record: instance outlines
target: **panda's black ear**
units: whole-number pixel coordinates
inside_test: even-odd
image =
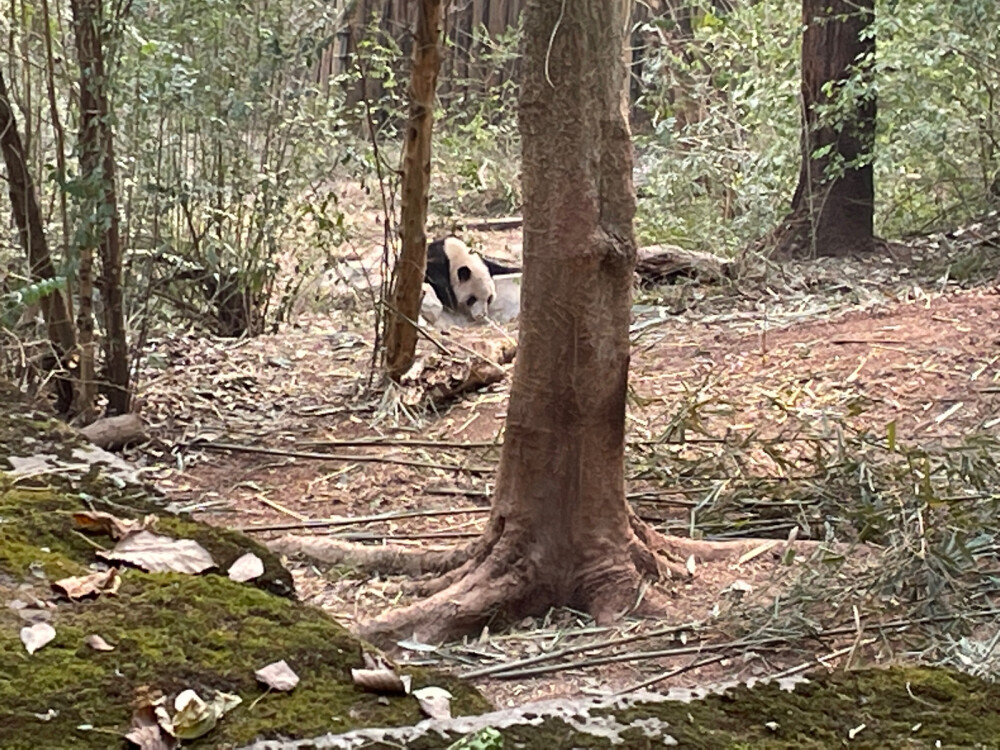
[[[462,266],[458,268],[457,273],[458,279],[462,282],[467,282],[471,277],[471,273],[470,269],[466,266]]]

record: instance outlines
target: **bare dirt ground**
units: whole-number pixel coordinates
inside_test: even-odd
[[[632,391],[629,403],[630,493],[661,493],[661,502],[635,506],[670,531],[686,531],[707,480],[726,481],[726,477],[686,477],[658,471],[643,456],[643,444],[670,437],[686,455],[715,451],[719,442],[752,433],[764,437],[822,436],[846,427],[883,434],[893,422],[897,441],[946,440],[980,427],[996,434],[1000,421],[1000,294],[990,283],[969,288],[913,276],[910,269],[921,260],[918,251],[904,260],[830,261],[748,269],[740,281],[726,288],[690,284],[638,295],[633,336]],[[157,440],[142,455],[150,476],[176,503],[208,522],[241,528],[266,541],[291,532],[424,548],[464,542],[483,528],[505,415],[509,379],[459,400],[433,413],[419,410],[419,385],[372,395],[367,389],[372,349],[371,322],[350,283],[330,283],[320,289],[339,312],[306,314],[278,334],[243,342],[176,336],[152,341],[141,385],[144,413]],[[475,683],[500,706],[532,699],[629,688],[655,675],[677,673],[657,685],[664,688],[769,674],[803,662],[801,653],[744,649],[739,657],[722,659],[710,649],[683,649],[688,640],[704,644],[707,632],[723,639],[743,597],[781,583],[790,573],[772,549],[765,552],[743,562],[702,564],[691,579],[670,584],[675,608],[667,622],[626,621],[616,630],[596,628],[580,613],[556,610],[501,635],[492,633],[439,650],[407,650],[402,658],[466,670],[673,626],[677,629],[635,647],[682,651],[508,680],[479,679]],[[411,600],[399,580],[372,578],[348,568],[291,560],[300,596],[324,608],[348,626]],[[454,331],[439,337],[439,344],[457,353],[474,340],[517,335],[515,326]],[[495,257],[516,258],[520,249],[517,232],[477,236]],[[790,469],[762,452],[753,470],[777,476]],[[851,657],[889,658],[859,641]],[[356,251],[354,264],[373,263],[377,250]],[[420,352],[429,361],[440,353],[425,340]],[[813,655],[832,651],[843,642],[831,639]],[[626,653],[625,643],[610,652]]]

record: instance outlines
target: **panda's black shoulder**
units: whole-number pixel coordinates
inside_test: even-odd
[[[457,299],[454,291],[451,286],[450,270],[451,262],[446,252],[444,239],[438,239],[428,244],[427,248],[426,269],[424,278],[432,287],[438,300],[447,308],[454,310],[457,305]]]
[[[427,256],[429,260],[432,257],[438,258],[443,257],[447,257],[445,251],[445,239],[441,238],[430,242],[427,246]]]
[[[428,244],[426,253],[427,267],[429,271],[441,272],[448,273],[451,263],[447,253],[444,239],[438,239]]]
[[[505,265],[499,262],[485,256],[481,256],[488,269],[491,276],[501,276],[519,273],[523,270],[519,267]]]

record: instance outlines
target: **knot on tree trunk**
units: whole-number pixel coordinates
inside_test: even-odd
[[[631,269],[635,265],[637,258],[637,249],[631,229],[604,225],[597,228],[592,238],[592,245],[602,262],[618,268],[626,268]]]

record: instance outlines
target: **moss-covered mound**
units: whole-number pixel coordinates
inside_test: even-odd
[[[351,683],[351,667],[360,667],[359,642],[324,613],[292,601],[291,577],[272,553],[241,534],[210,527],[164,512],[164,500],[149,488],[127,480],[99,463],[81,467],[78,450],[82,445],[72,431],[27,408],[14,391],[0,384],[0,748],[121,748],[135,705],[159,693],[170,698],[190,687],[207,700],[215,690],[238,695],[243,702],[223,717],[210,733],[184,747],[227,748],[247,744],[256,738],[305,737],[363,726],[400,726],[420,720],[419,708],[413,697],[385,698],[361,690]],[[100,550],[115,546],[111,538],[82,533],[73,526],[74,511],[104,511],[125,519],[140,519],[152,512],[158,516],[155,533],[198,541],[212,556],[218,567],[204,574],[150,573],[125,567],[119,592],[75,603],[56,595],[50,584],[63,577],[92,574]],[[456,695],[455,713],[483,711],[488,706],[476,692],[450,678],[410,670],[415,686],[435,683]],[[283,659],[302,679],[291,693],[268,692],[254,678],[254,670]],[[251,583],[237,583],[224,576],[231,562],[251,551],[264,562],[265,573]],[[55,639],[31,655],[20,642],[21,627],[43,620],[55,627]],[[94,633],[115,647],[110,652],[91,649],[84,640]],[[24,461],[46,456],[36,469],[24,470]]]
[[[454,723],[437,727],[441,732],[425,726],[381,733],[366,731],[360,745],[330,736],[295,744],[295,750],[311,748],[363,747],[367,750],[440,750],[455,741],[455,748],[487,750],[569,750],[617,747],[629,750],[650,750],[671,746],[694,750],[767,750],[841,748],[880,750],[884,748],[1000,748],[1000,687],[947,669],[898,667],[815,675],[790,691],[774,683],[751,688],[741,687],[690,702],[675,701],[637,702],[628,707],[596,707],[583,702],[528,706],[512,711],[482,715],[457,731]],[[292,750],[292,745],[270,744],[266,750]]]
[[[618,716],[619,721],[654,716],[670,724],[672,736],[685,748],[839,748],[1000,748],[1000,687],[951,670],[930,668],[865,669],[811,677],[809,683],[796,685],[791,691],[781,689],[777,684],[735,689],[685,706],[671,703],[647,705]],[[632,729],[626,735],[632,748],[653,747],[640,741],[640,732]]]

